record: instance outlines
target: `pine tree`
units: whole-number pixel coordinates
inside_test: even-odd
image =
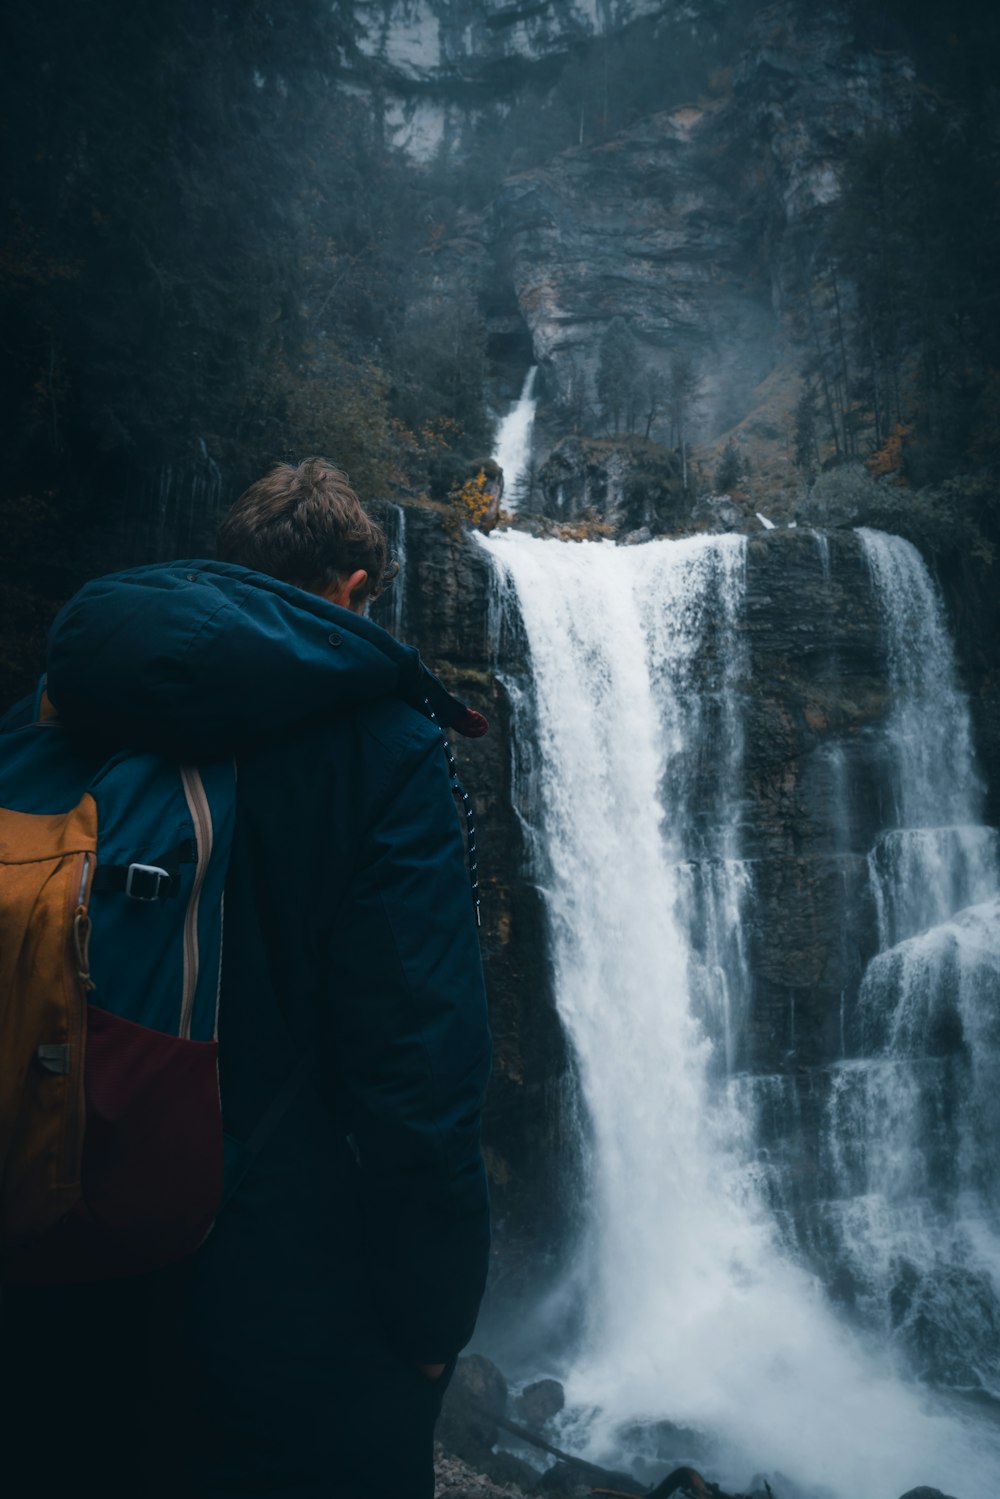
[[[730,493],[740,486],[744,471],[744,464],[734,439],[730,437],[723,450],[715,473],[714,486],[718,493]]]
[[[640,396],[640,373],[637,341],[622,317],[616,316],[610,323],[601,340],[596,380],[597,395],[603,417],[617,437],[622,426],[630,434],[634,431]]]
[[[644,368],[641,381],[645,422],[644,440],[648,441],[653,422],[665,403],[667,391],[667,383],[662,372],[656,365],[649,363]]]
[[[819,398],[815,387],[808,379],[804,385],[795,409],[794,444],[794,461],[811,484],[818,468],[819,458],[817,428],[819,410]]]
[[[688,481],[688,447],[691,429],[697,414],[697,403],[701,390],[702,380],[690,355],[678,353],[672,357],[667,383],[666,403],[670,422],[671,439],[680,451],[683,484],[686,490]]]

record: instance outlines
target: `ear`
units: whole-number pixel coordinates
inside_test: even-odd
[[[354,597],[368,581],[368,575],[365,570],[359,569],[349,575],[341,573],[322,590],[322,596],[331,602],[348,609],[358,609],[361,603],[354,603]]]

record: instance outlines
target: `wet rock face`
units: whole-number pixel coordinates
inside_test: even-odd
[[[790,1070],[836,1060],[841,1054],[841,994],[852,997],[876,942],[865,858],[879,827],[878,780],[874,764],[875,734],[888,709],[883,651],[868,572],[853,532],[821,539],[806,531],[776,531],[748,542],[746,619],[750,671],[745,708],[745,795],[741,841],[744,857],[753,861],[754,914],[749,965],[755,987],[744,1062],[756,1070]]]
[[[740,845],[753,870],[753,920],[748,931],[753,994],[742,1065],[760,1072],[798,1073],[837,1061],[856,1047],[855,1002],[862,973],[877,948],[876,919],[866,858],[884,821],[884,725],[890,709],[885,641],[860,540],[853,531],[820,532],[780,529],[749,538],[744,624],[749,647],[745,707],[745,782]],[[995,809],[1000,743],[997,677],[987,658],[996,602],[984,598],[977,578],[950,558],[942,569],[930,554],[930,567],[938,572],[953,630],[963,687],[969,695],[979,763]]]
[[[907,108],[907,95],[914,78],[913,67],[905,57],[862,51],[854,45],[849,9],[835,0],[805,5],[789,0],[762,8],[748,30],[746,42],[734,69],[732,111],[742,133],[745,168],[765,162],[765,185],[772,205],[790,226],[837,196],[837,175],[845,143],[868,127],[895,123]]]
[[[638,340],[644,360],[666,372],[671,354],[683,348],[702,357],[726,351],[726,368],[716,367],[707,398],[721,409],[765,376],[776,331],[769,286],[748,284],[745,269],[750,260],[744,223],[732,210],[732,192],[706,169],[704,154],[711,121],[707,111],[693,108],[653,117],[604,145],[565,152],[543,167],[509,178],[498,206],[499,236],[506,250],[522,315],[531,330],[536,359],[544,365],[551,398],[569,401],[573,379],[584,378],[593,389],[599,339],[594,333],[620,315]],[[662,414],[651,435],[662,436]]]
[[[572,384],[583,376],[592,390],[600,331],[617,315],[627,320],[645,362],[665,374],[672,356],[681,351],[693,357],[702,375],[699,421],[702,438],[721,434],[755,407],[754,390],[788,356],[782,328],[789,268],[795,260],[796,227],[837,198],[839,168],[849,143],[869,125],[890,126],[903,112],[913,70],[905,59],[859,52],[853,45],[845,9],[840,5],[807,6],[794,1],[760,8],[734,53],[731,88],[716,95],[651,116],[603,144],[566,151],[539,168],[508,177],[497,205],[497,231],[551,399],[570,401]],[[661,412],[650,435],[667,440],[666,416]],[[765,425],[758,435],[767,442],[781,437]]]
[[[645,528],[646,539],[679,526],[686,517],[688,503],[683,490],[680,459],[670,450],[644,443],[620,443],[569,436],[560,441],[544,461],[537,475],[537,499],[523,508],[529,513],[533,509],[558,522],[575,522],[589,516],[599,517],[618,537]]]

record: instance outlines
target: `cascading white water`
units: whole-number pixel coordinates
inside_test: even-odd
[[[886,779],[891,797],[887,828],[871,853],[870,867],[879,916],[881,945],[885,948],[944,920],[963,907],[990,898],[998,889],[995,832],[981,826],[982,789],[975,772],[969,707],[957,687],[953,652],[936,590],[915,546],[901,538],[862,528],[859,533],[872,577],[886,641],[892,708],[885,738],[888,762]]]
[[[955,663],[939,597],[916,549],[903,539],[864,529],[860,534],[882,623],[892,706],[884,739],[887,824],[868,857],[880,948],[863,977],[858,1002],[858,1057],[835,1074],[821,1142],[833,1187],[827,1215],[857,1305],[927,1377],[1000,1395],[1000,1168],[996,1144],[1000,1119],[1000,873],[996,831],[981,825],[982,788],[976,775],[968,704],[956,684]]]
[[[390,593],[390,616],[388,627],[393,634],[400,638],[404,618],[407,547],[406,522],[406,511],[402,505],[396,505],[392,507],[396,520],[393,534],[390,539],[392,552],[399,565],[399,573],[392,585]]]
[[[537,403],[533,395],[538,366],[533,366],[527,374],[518,400],[498,426],[493,457],[504,473],[503,507],[510,512],[516,512],[523,498],[530,467],[532,434]]]
[[[547,905],[558,1007],[575,1055],[586,1112],[587,1239],[581,1254],[585,1325],[566,1380],[569,1409],[562,1437],[600,1461],[622,1459],[628,1427],[665,1420],[704,1432],[713,1445],[712,1473],[734,1487],[745,1486],[753,1469],[770,1468],[841,1499],[890,1499],[919,1482],[947,1486],[961,1464],[963,1499],[993,1499],[1000,1485],[1000,1455],[982,1444],[970,1461],[970,1435],[959,1419],[926,1410],[921,1396],[855,1340],[828,1305],[818,1281],[794,1262],[760,1199],[744,1149],[748,1127],[718,1077],[738,1047],[748,991],[742,932],[752,882],[739,857],[741,694],[748,687],[740,629],[745,553],[740,537],[702,537],[631,548],[546,542],[505,531],[484,542],[520,615],[530,650],[533,691],[515,690],[516,733],[535,738],[535,794],[518,798],[538,811],[533,833],[536,871]],[[659,1433],[659,1456],[683,1460],[685,1437]]]

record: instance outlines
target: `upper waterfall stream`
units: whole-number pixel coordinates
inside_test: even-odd
[[[511,512],[517,511],[525,495],[529,477],[532,437],[537,401],[533,393],[538,371],[536,366],[532,366],[527,373],[518,399],[498,426],[494,448],[493,457],[504,473],[504,507]]]
[[[873,1225],[863,1208],[886,1182],[840,1180],[837,1228],[826,1265],[805,1261],[789,1227],[798,1205],[776,1214],[774,1193],[762,1190],[752,1086],[730,1077],[753,1000],[745,934],[754,918],[753,862],[742,857],[746,701],[754,689],[744,621],[747,542],[732,534],[619,548],[610,543],[565,544],[502,531],[485,544],[495,563],[500,606],[519,618],[530,654],[530,680],[512,691],[523,780],[516,793],[527,820],[534,874],[545,898],[557,1007],[573,1050],[582,1102],[585,1228],[572,1272],[581,1310],[580,1332],[560,1369],[569,1400],[560,1439],[598,1461],[639,1464],[682,1455],[685,1439],[707,1443],[704,1466],[727,1487],[748,1488],[754,1471],[785,1475],[785,1494],[825,1494],[838,1499],[892,1499],[917,1484],[935,1484],[961,1499],[993,1499],[1000,1490],[1000,1441],[985,1419],[943,1403],[912,1380],[877,1315],[849,1322],[826,1289],[846,1263],[874,1264]],[[863,538],[881,609],[900,615],[902,632],[936,660],[907,688],[892,630],[887,637],[890,684],[897,693],[882,747],[889,813],[869,863],[885,939],[857,1000],[857,1026],[876,984],[883,1029],[871,1047],[897,1071],[936,1000],[918,997],[904,973],[922,958],[906,951],[935,922],[934,961],[961,971],[958,1005],[978,1014],[979,1040],[993,1059],[999,940],[993,907],[981,903],[998,889],[990,834],[976,826],[978,802],[968,725],[938,604],[919,559],[907,542]],[[989,1298],[991,1168],[975,1149],[982,1122],[971,1118],[958,1131],[960,1193],[980,1237],[965,1256]],[[874,1125],[852,1092],[851,1119],[840,1079],[858,1074],[850,1058],[834,1076],[824,1130],[837,1120],[869,1176],[882,1170]],[[920,1216],[921,1186],[911,1159],[902,1189],[904,1214]],[[942,716],[936,739],[913,741],[910,713]],[[906,1067],[905,1097],[920,1095],[920,1070]],[[883,1237],[877,1251],[890,1262],[902,1251]],[[876,1207],[883,1235],[903,1232]],[[927,806],[927,787],[941,783],[940,805]],[[912,1119],[897,1098],[893,1121]]]

